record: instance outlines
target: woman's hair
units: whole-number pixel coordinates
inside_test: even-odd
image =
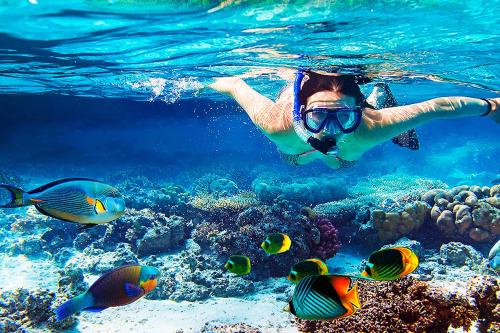
[[[324,75],[309,71],[304,72],[309,76],[309,80],[305,81],[299,93],[299,100],[301,105],[307,105],[307,98],[316,93],[322,91],[332,91],[354,97],[356,105],[361,106],[368,106],[357,82],[356,76],[352,75]]]

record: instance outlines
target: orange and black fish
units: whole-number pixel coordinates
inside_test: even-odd
[[[362,276],[381,281],[388,281],[400,278],[413,272],[419,266],[419,260],[416,254],[411,250],[405,247],[398,247],[394,248],[382,249],[371,254],[366,265],[365,269],[361,274]]]
[[[308,276],[302,279],[296,287],[293,294],[292,299],[284,310],[290,312],[300,319],[313,320],[330,320],[349,316],[356,312],[357,309],[361,307],[359,300],[357,285],[350,277],[341,275],[316,275],[314,276]]]

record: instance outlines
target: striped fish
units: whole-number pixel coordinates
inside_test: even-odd
[[[293,294],[292,299],[285,310],[290,312],[300,319],[313,320],[330,320],[350,316],[361,306],[359,301],[357,285],[350,277],[339,275],[317,275],[315,276],[308,276],[302,279],[296,287]]]
[[[18,188],[8,185],[0,185],[0,187],[8,190],[11,195],[11,201],[0,208],[12,208],[33,205],[42,214],[65,221],[84,224],[88,227],[113,221],[123,215],[125,208],[124,200],[120,193],[113,187],[98,181],[84,178],[69,178],[55,181],[30,191],[26,192]]]
[[[408,248],[402,247],[383,249],[371,254],[365,269],[361,274],[362,276],[381,281],[388,281],[400,278],[413,272],[418,266],[419,260],[416,254]]]

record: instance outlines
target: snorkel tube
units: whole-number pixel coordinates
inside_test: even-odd
[[[310,134],[304,126],[301,115],[301,110],[303,106],[300,102],[299,98],[299,94],[304,76],[304,70],[299,67],[297,71],[294,83],[294,95],[293,118],[293,126],[296,133],[303,141],[311,145],[315,149],[326,155],[333,156],[337,156],[338,152],[335,139],[331,138],[326,139],[322,140],[316,138]]]

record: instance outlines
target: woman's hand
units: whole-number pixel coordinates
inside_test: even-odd
[[[232,94],[234,91],[243,80],[241,78],[237,77],[218,77],[217,79],[216,77],[214,82],[208,85],[211,88],[219,92],[227,94]]]
[[[491,98],[487,100],[489,100],[491,104],[491,110],[489,114],[486,116],[492,118],[496,123],[500,124],[500,98]]]

